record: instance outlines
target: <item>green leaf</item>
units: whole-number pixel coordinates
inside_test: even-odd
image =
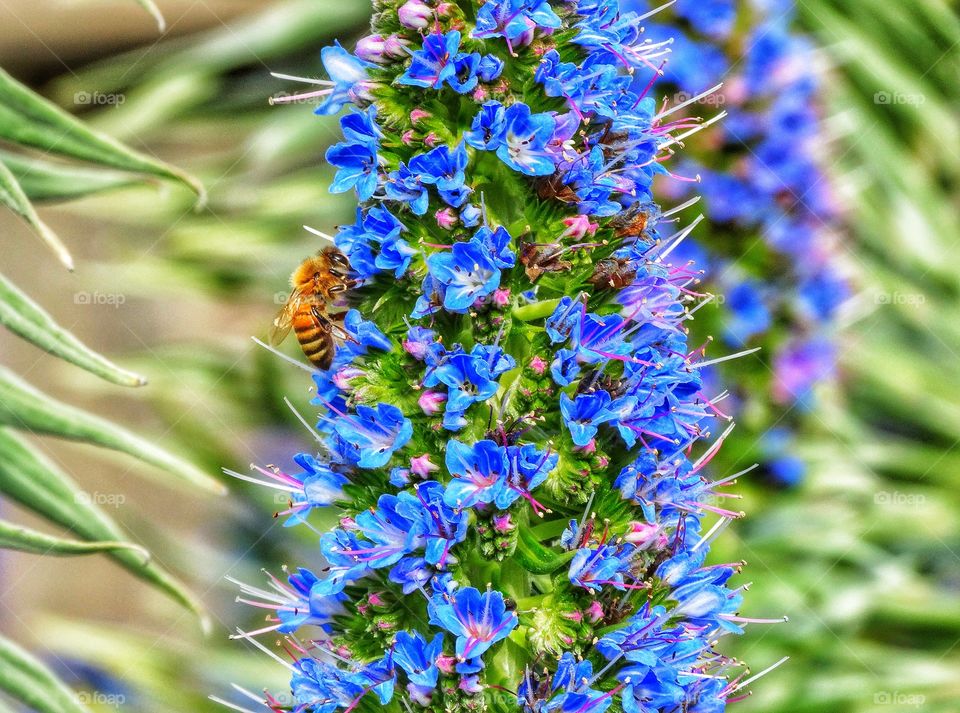
[[[39,660],[16,644],[8,639],[0,636],[0,689],[24,704],[30,709],[43,713],[90,713],[88,709],[80,703],[77,694],[68,687]]]
[[[160,10],[152,0],[134,0],[153,17],[157,24],[158,32],[163,33],[166,29],[166,22]]]
[[[61,556],[91,554],[114,550],[131,550],[139,553],[145,562],[150,561],[149,551],[133,543],[117,541],[94,541],[86,542],[53,536],[0,519],[0,548],[9,549],[35,554]]]
[[[11,331],[51,354],[85,369],[110,382],[127,386],[140,386],[146,383],[145,378],[117,366],[82,343],[69,331],[61,327],[38,305],[0,274],[0,323]]]
[[[124,539],[121,529],[69,476],[48,460],[26,446],[10,431],[0,428],[0,492],[35,512],[89,540],[96,541],[115,541]],[[197,614],[206,629],[208,623],[202,607],[180,582],[156,565],[143,559],[141,552],[121,549],[110,551],[110,556],[132,573],[158,587],[177,601]]]
[[[28,199],[34,203],[45,201],[60,201],[78,198],[139,183],[141,179],[130,174],[110,170],[89,168],[81,166],[35,158],[0,150],[0,163],[4,164],[13,175]]]
[[[551,574],[570,562],[576,552],[557,553],[550,548],[544,546],[528,527],[522,526],[519,530],[515,555],[516,560],[524,569],[533,574]]]
[[[128,148],[105,134],[90,129],[82,122],[33,92],[0,69],[0,139],[59,155],[131,172],[167,178],[181,182],[197,194],[201,203],[205,201],[204,189],[196,179],[176,168]]]
[[[0,425],[41,434],[48,434],[68,439],[91,443],[131,455],[176,475],[180,480],[213,493],[226,494],[226,489],[221,483],[191,464],[125,429],[99,417],[56,400],[35,388],[4,367],[0,367]]]
[[[4,163],[0,162],[0,202],[9,208],[31,226],[37,234],[50,248],[65,267],[72,271],[74,267],[72,257],[64,244],[40,219],[16,178],[10,170]]]

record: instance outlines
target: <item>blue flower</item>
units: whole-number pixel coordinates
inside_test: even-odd
[[[511,247],[512,238],[505,228],[499,227],[493,230],[487,227],[481,227],[474,235],[473,240],[481,243],[489,252],[495,265],[499,268],[506,269],[514,267],[516,263],[516,256]]]
[[[354,522],[357,529],[369,543],[353,552],[358,558],[372,568],[377,569],[394,565],[403,557],[421,548],[423,544],[422,537],[422,530],[415,519],[408,517],[409,513],[401,497],[385,494],[378,499],[376,508],[365,510],[357,515]]]
[[[330,147],[326,153],[326,160],[338,169],[333,182],[329,189],[331,193],[342,193],[355,188],[360,201],[371,198],[377,187],[379,179],[377,149],[369,144],[353,143],[339,143]]]
[[[404,163],[400,162],[398,169],[390,173],[385,184],[385,191],[388,199],[401,202],[407,204],[415,215],[422,216],[427,212],[429,205],[429,193],[419,174],[412,170]]]
[[[449,506],[444,486],[437,482],[427,481],[417,486],[414,495],[406,492],[400,494],[400,510],[418,525],[415,527],[425,541],[425,562],[442,569],[450,562],[456,560],[450,553],[452,547],[466,538],[468,518],[466,513]]]
[[[452,150],[444,144],[426,153],[417,155],[409,161],[409,171],[416,175],[421,185],[434,185],[442,199],[450,206],[459,207],[466,201],[470,191],[465,185],[465,169],[469,159],[465,146],[460,144]]]
[[[444,634],[439,632],[429,643],[418,630],[412,634],[406,631],[399,631],[396,636],[393,651],[393,661],[405,671],[410,682],[417,686],[433,689],[437,684],[439,673],[436,663],[442,651]]]
[[[480,504],[492,503],[503,492],[509,467],[506,449],[489,440],[480,441],[471,446],[466,445],[456,440],[449,440],[445,456],[446,469],[453,478],[446,489],[445,500],[448,505],[461,508],[468,508]]]
[[[403,447],[413,435],[413,425],[396,406],[380,403],[375,408],[365,405],[358,405],[354,416],[336,418],[332,429],[343,447],[342,451],[350,461],[365,469],[380,468],[387,464],[395,451]]]
[[[600,592],[604,586],[611,586],[619,589],[623,589],[623,573],[627,566],[627,560],[632,551],[628,548],[620,548],[612,546],[602,546],[595,549],[581,549],[577,551],[572,560],[568,572],[569,579],[574,585]]]
[[[453,30],[445,34],[433,33],[425,37],[422,49],[413,52],[411,64],[404,74],[396,80],[398,84],[425,88],[440,89],[445,81],[456,75],[455,59],[458,53],[461,40],[461,32]]]
[[[288,597],[288,601],[276,606],[277,616],[281,623],[276,630],[286,634],[295,632],[303,626],[319,626],[329,633],[332,617],[343,611],[342,603],[347,597],[342,594],[331,596],[319,594],[316,590],[316,585],[321,581],[310,571],[302,567],[288,577],[289,587],[284,587],[274,579],[273,585],[275,590]]]
[[[332,92],[314,112],[321,115],[330,115],[338,113],[344,105],[354,101],[354,95],[357,85],[368,80],[367,70],[376,66],[359,59],[345,50],[336,40],[334,46],[326,47],[321,50],[321,60],[328,75],[335,84]]]
[[[499,388],[498,381],[499,376],[515,367],[515,361],[498,347],[475,345],[469,354],[460,348],[445,355],[435,367],[429,369],[424,379],[424,386],[433,387],[443,384],[447,386],[448,396],[446,407],[448,412],[462,413],[474,403],[485,401],[493,396]]]
[[[561,26],[561,20],[552,9],[548,0],[487,0],[477,12],[476,28],[472,35],[477,38],[503,37],[509,41],[514,40],[535,28],[556,29]]]
[[[478,74],[481,63],[481,55],[478,53],[459,53],[454,60],[454,73],[446,79],[450,87],[460,94],[466,94],[474,90],[478,84],[480,79]]]
[[[519,623],[516,613],[507,611],[502,593],[495,591],[487,591],[482,594],[473,587],[462,588],[438,601],[438,597],[434,597],[429,604],[430,623],[442,627],[456,636],[456,653],[458,658],[467,659],[481,656],[495,643],[507,637]]]
[[[728,341],[735,344],[741,344],[747,342],[751,337],[768,329],[772,320],[770,312],[765,303],[763,294],[757,284],[753,280],[745,279],[732,286],[727,295],[726,304],[730,311],[731,317],[726,326],[725,331]]]
[[[489,83],[494,81],[501,76],[505,67],[504,61],[494,55],[483,55],[477,70],[478,75],[481,81]]]
[[[429,273],[445,287],[443,303],[444,308],[452,312],[464,313],[479,299],[491,294],[500,286],[501,272],[489,251],[479,240],[473,239],[467,242],[454,243],[451,250],[435,254],[428,258]]]
[[[478,149],[492,151],[498,147],[505,127],[505,109],[499,101],[488,101],[482,105],[480,110],[472,121],[470,130],[464,132],[464,140],[471,146]]]
[[[561,394],[560,401],[560,407],[564,422],[568,429],[575,446],[586,447],[596,435],[600,425],[610,422],[615,416],[611,409],[612,399],[606,391],[601,390],[591,394],[577,394],[574,400],[565,394]]]
[[[285,522],[285,528],[305,521],[313,508],[327,507],[343,497],[343,486],[349,482],[346,477],[334,471],[328,466],[319,462],[310,454],[299,454],[293,458],[304,471],[300,474],[287,476],[301,484],[299,490],[290,494],[293,502],[291,517]]]
[[[328,574],[327,578],[313,585],[318,595],[323,596],[333,595],[343,591],[346,585],[368,574],[371,570],[368,564],[359,557],[356,553],[364,548],[364,544],[359,541],[355,534],[337,528],[321,536],[320,545],[320,550],[328,564],[327,570]]]
[[[556,169],[555,161],[547,146],[552,138],[557,125],[555,117],[549,114],[533,114],[527,104],[515,103],[507,109],[504,116],[504,126],[496,152],[500,159],[515,170],[531,176],[545,176],[553,174]]]
[[[498,508],[506,509],[521,496],[530,499],[530,493],[545,481],[549,475],[556,467],[559,461],[559,454],[541,451],[532,444],[526,444],[522,446],[511,446],[506,449],[507,460],[509,464],[509,470],[506,480],[506,486],[494,501]]]

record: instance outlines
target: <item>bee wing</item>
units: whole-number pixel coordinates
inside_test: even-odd
[[[268,340],[271,346],[276,346],[281,344],[291,331],[292,325],[292,319],[301,301],[302,295],[298,290],[293,291],[285,304],[278,313],[274,319],[268,335]]]

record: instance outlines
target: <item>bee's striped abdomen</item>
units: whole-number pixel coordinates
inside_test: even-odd
[[[304,304],[299,307],[292,320],[295,333],[305,355],[317,368],[328,369],[332,361],[334,350],[333,336],[319,323],[314,314],[312,305]]]

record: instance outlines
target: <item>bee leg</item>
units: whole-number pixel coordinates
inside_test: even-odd
[[[322,323],[322,328],[327,334],[331,334],[335,338],[345,342],[359,343],[355,338],[337,324],[342,324],[347,313],[345,312],[333,315],[329,318],[314,307],[313,313],[318,322]]]

